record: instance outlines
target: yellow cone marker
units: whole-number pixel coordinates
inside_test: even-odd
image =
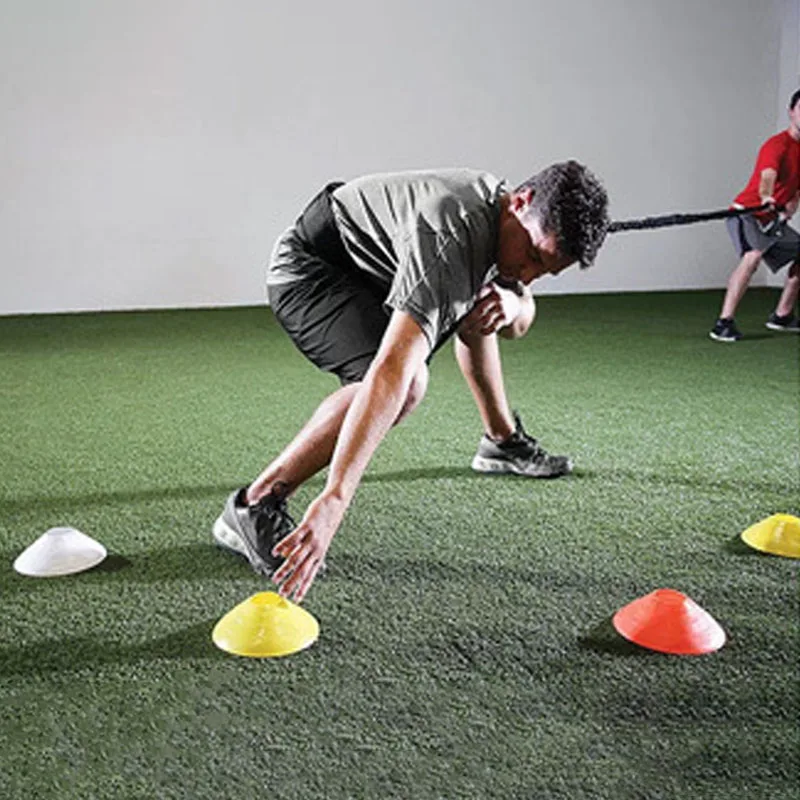
[[[742,540],[751,547],[760,551],[780,556],[792,558],[800,558],[800,519],[788,514],[775,514],[746,529],[741,535]]]
[[[294,603],[273,592],[261,592],[252,596],[235,607],[219,620],[212,633],[212,639],[216,646],[225,651],[237,655],[249,657],[277,657],[291,654],[308,647],[316,641],[319,635],[319,624],[311,614]]]

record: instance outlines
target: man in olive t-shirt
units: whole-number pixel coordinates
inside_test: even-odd
[[[371,175],[329,189],[326,195],[331,207],[333,225],[342,240],[347,256],[326,261],[347,261],[346,267],[373,286],[383,308],[384,326],[392,309],[410,313],[422,329],[433,351],[455,323],[469,311],[478,290],[485,282],[495,260],[501,195],[508,193],[503,183],[490,174],[463,169]],[[319,275],[307,256],[315,247],[296,243],[302,233],[295,224],[278,241],[268,271],[267,280],[270,302],[283,324],[287,315],[281,312],[282,302],[300,281],[318,281]],[[337,366],[311,359],[324,370],[340,374]],[[368,364],[360,366],[353,377],[361,380]],[[370,341],[371,356],[377,349],[378,341]]]
[[[423,398],[428,378],[427,364],[436,349],[454,335],[457,359],[478,406],[486,430],[472,464],[475,470],[551,478],[571,471],[569,459],[548,455],[522,428],[519,418],[510,413],[503,384],[497,337],[520,338],[531,326],[536,311],[528,285],[542,275],[557,274],[575,262],[590,266],[608,228],[607,195],[597,180],[583,165],[570,161],[547,168],[511,191],[490,173],[463,169],[375,175],[325,187],[277,242],[267,274],[268,296],[274,313],[297,347],[317,366],[338,376],[343,386],[327,397],[297,436],[249,486],[231,494],[212,531],[218,543],[247,557],[254,569],[279,584],[281,593],[301,601],[312,583],[374,451],[389,429],[413,410]],[[286,510],[286,498],[303,482],[330,464],[326,485],[296,528]]]

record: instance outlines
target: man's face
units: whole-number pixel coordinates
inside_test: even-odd
[[[539,219],[529,208],[532,196],[530,189],[511,195],[509,206],[510,215],[501,227],[498,246],[497,267],[502,277],[509,280],[519,280],[526,284],[546,274],[556,275],[575,262],[559,253],[555,235],[542,229]]]
[[[800,101],[798,101],[793,108],[789,110],[789,115],[790,123],[796,128],[794,129],[800,130]]]

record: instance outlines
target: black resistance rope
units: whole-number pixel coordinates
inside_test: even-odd
[[[735,209],[727,209],[716,211],[696,213],[680,213],[620,221],[611,221],[607,232],[612,233],[636,230],[645,230],[680,225],[684,225],[713,220],[739,216],[756,212],[773,209],[779,212],[784,209],[767,204],[758,206]]]

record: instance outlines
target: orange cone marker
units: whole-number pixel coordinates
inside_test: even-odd
[[[672,589],[659,589],[630,603],[619,610],[613,617],[613,625],[620,635],[640,646],[664,653],[684,655],[696,655],[714,652],[723,646],[726,640],[725,632],[712,616],[684,594]]]

